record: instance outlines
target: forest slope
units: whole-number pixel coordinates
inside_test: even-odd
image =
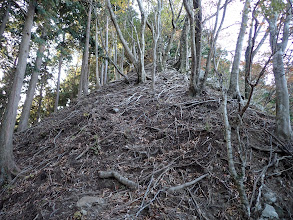
[[[155,93],[150,90],[151,82],[141,85],[135,84],[135,78],[131,76],[131,83],[127,84],[122,80],[111,83],[52,115],[33,127],[15,135],[15,155],[17,163],[23,170],[22,177],[15,179],[14,184],[2,189],[0,199],[0,219],[197,219],[196,217],[203,219],[243,219],[238,193],[229,173],[227,160],[222,116],[220,92],[208,88],[207,93],[196,99],[187,94],[188,82],[185,76],[171,69],[158,75]],[[246,184],[249,199],[255,190],[254,203],[261,185],[263,195],[270,193],[276,197],[276,201],[269,202],[270,198],[261,195],[260,209],[253,214],[255,219],[259,217],[266,204],[271,204],[275,209],[280,219],[291,219],[293,212],[293,197],[292,160],[279,150],[280,144],[272,135],[274,127],[274,118],[250,108],[245,114],[242,126],[241,137],[247,153]],[[135,189],[130,189],[114,178],[100,178],[99,171],[114,171],[140,186]],[[264,186],[259,177],[269,162],[271,148],[279,164],[267,168]],[[236,117],[238,102],[230,99],[228,105],[232,127]],[[182,190],[171,192],[167,189],[193,180],[203,175],[201,180]],[[236,131],[232,128],[233,146],[237,146]],[[235,153],[236,166],[240,166]],[[80,204],[87,199],[87,205]]]

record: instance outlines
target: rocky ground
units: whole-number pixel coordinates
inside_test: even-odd
[[[239,194],[229,174],[226,150],[226,146],[221,104],[221,93],[209,87],[204,95],[195,99],[187,94],[188,84],[187,78],[174,70],[170,69],[158,75],[155,93],[150,90],[150,81],[142,85],[135,84],[135,76],[130,77],[131,84],[127,84],[122,80],[111,83],[52,115],[33,127],[15,135],[15,158],[22,171],[12,182],[1,189],[0,196],[0,219],[190,219],[244,219]],[[246,171],[245,182],[246,190],[252,210],[252,219],[293,219],[293,201],[292,154],[286,151],[288,146],[273,135],[274,127],[274,118],[252,107],[245,114],[239,131],[241,147],[246,157]],[[236,100],[228,100],[228,108],[232,131],[232,139],[236,169],[240,170],[237,131],[236,127],[238,104]]]

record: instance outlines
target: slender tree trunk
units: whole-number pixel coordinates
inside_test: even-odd
[[[108,50],[109,46],[109,30],[108,32],[109,26],[109,20],[107,15],[106,20],[106,28],[105,43],[105,48],[106,54],[110,54],[108,52],[109,48]],[[104,77],[104,85],[107,84],[108,72],[108,59],[105,59],[105,63],[104,68],[105,66]]]
[[[5,28],[9,18],[10,8],[11,10],[11,5],[12,1],[10,0],[9,0],[7,4],[7,7],[4,15],[2,19],[2,22],[0,28],[0,41],[3,37],[3,34],[5,30]]]
[[[210,73],[211,63],[212,57],[214,57],[215,50],[215,46],[225,18],[227,6],[228,4],[228,0],[226,0],[224,4],[222,18],[219,26],[217,30],[220,8],[221,0],[218,1],[217,9],[215,25],[213,31],[211,35],[210,46],[206,63],[206,67],[204,76],[200,83],[200,93],[205,89],[205,85],[208,77],[209,71]]]
[[[98,37],[98,18],[96,18],[95,23],[95,51],[96,67],[95,71],[96,73],[96,89],[99,89],[101,87],[99,71],[99,54]]]
[[[27,62],[27,58],[29,53],[29,49],[31,36],[31,31],[33,23],[33,19],[35,12],[36,0],[31,0],[28,7],[26,18],[23,31],[21,43],[20,45],[18,62],[16,68],[12,89],[9,96],[9,100],[7,106],[3,119],[1,126],[0,133],[0,186],[7,180],[11,180],[11,174],[16,174],[19,170],[14,160],[13,155],[13,133],[15,125],[17,112],[18,103],[20,99],[21,90],[23,82]]]
[[[157,47],[158,41],[160,37],[161,29],[161,16],[162,4],[161,0],[158,0],[157,3],[157,9],[155,17],[155,23],[153,27],[153,61],[152,78],[152,90],[156,89],[155,88],[155,78],[157,63]]]
[[[39,46],[39,48],[37,52],[37,56],[35,64],[35,68],[32,74],[26,97],[23,107],[21,115],[20,120],[18,127],[18,131],[22,131],[26,129],[28,127],[28,123],[30,114],[30,111],[32,104],[34,96],[40,70],[40,69],[42,62],[43,55],[45,48],[45,40],[42,40],[42,41]]]
[[[169,0],[169,2],[172,14],[172,32],[169,38],[167,46],[165,50],[162,55],[162,69],[164,69],[166,68],[166,64],[167,60],[168,59],[172,44],[173,43],[175,34],[178,28],[177,27],[177,23],[180,17],[183,6],[183,2],[180,9],[180,10],[176,19],[175,18],[174,10],[173,7],[174,7],[172,2],[173,1]]]
[[[43,99],[43,89],[46,81],[46,77],[44,74],[41,79],[41,86],[39,92],[38,106],[37,115],[36,122],[40,122],[39,121],[41,118],[42,101]]]
[[[114,32],[113,34],[114,36],[113,35],[114,41],[113,49],[114,51],[114,57],[113,59],[114,63],[117,63],[117,59],[118,55],[117,50],[117,36]],[[120,77],[120,75],[114,67],[115,78],[117,81]]]
[[[147,16],[144,10],[141,0],[137,0],[137,1],[141,15],[141,23],[140,38],[141,36],[139,51],[139,61],[137,70],[138,74],[138,83],[144,83],[146,80],[146,76],[144,63],[145,45],[145,30],[146,26]]]
[[[196,10],[195,19],[195,34],[196,52],[196,75],[195,73],[196,81],[195,80],[196,84],[197,85],[195,90],[196,92],[192,95],[198,95],[200,92],[200,81],[201,66],[202,48],[202,13],[201,0],[193,0],[193,5],[195,12]]]
[[[189,20],[186,16],[185,20],[181,34],[180,39],[180,40],[178,43],[178,50],[180,50],[180,53],[178,61],[174,64],[174,67],[181,73],[185,74],[188,70],[188,62],[189,64],[188,55],[188,41],[189,25]]]
[[[60,80],[61,74],[62,64],[63,58],[62,51],[59,58],[58,74],[57,85],[56,92],[56,96],[54,108],[54,112],[57,112],[59,100],[60,92]]]
[[[196,47],[196,41],[195,37],[196,35],[195,31],[194,12],[193,8],[191,8],[191,5],[189,0],[184,0],[184,6],[187,12],[189,18],[190,24],[190,29],[191,47],[191,73],[190,78],[189,91],[191,95],[195,95],[196,94],[198,89],[197,86],[197,78],[196,74],[197,70],[197,57],[196,52],[197,54]]]
[[[92,0],[89,0],[89,6],[88,11],[89,9],[88,15],[86,31],[86,36],[85,45],[83,53],[82,66],[81,71],[80,84],[78,94],[78,98],[81,98],[82,95],[88,95],[88,66],[89,52],[89,48],[90,30],[91,17],[92,7]]]
[[[248,20],[248,14],[250,6],[250,0],[246,0],[244,6],[243,10],[242,19],[240,30],[237,41],[234,59],[233,61],[231,74],[230,79],[230,83],[228,93],[230,95],[241,100],[241,97],[239,87],[239,68],[244,38]]]
[[[136,65],[137,63],[137,59],[136,59],[128,45],[128,44],[124,38],[120,28],[117,22],[116,17],[113,11],[110,0],[106,0],[108,11],[109,9],[111,19],[113,23],[116,30],[118,36],[125,50],[125,54],[127,58],[132,64]]]

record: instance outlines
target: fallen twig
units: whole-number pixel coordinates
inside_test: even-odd
[[[128,186],[130,188],[134,189],[138,187],[138,184],[124,177],[117,172],[115,171],[98,171],[99,177],[102,178],[114,178],[118,180],[118,181],[124,185]]]
[[[167,191],[171,193],[176,192],[174,191],[178,191],[194,184],[198,182],[207,176],[209,175],[207,174],[205,174],[189,182],[184,183],[184,184],[172,187],[170,187]]]

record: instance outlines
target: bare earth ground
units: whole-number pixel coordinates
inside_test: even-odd
[[[17,163],[23,170],[20,176],[0,191],[0,219],[213,219],[244,219],[237,190],[229,174],[222,117],[220,92],[208,88],[206,94],[196,99],[187,94],[188,82],[185,77],[172,69],[158,75],[155,94],[150,88],[150,81],[142,85],[135,84],[135,76],[131,77],[131,83],[127,84],[122,80],[111,83],[100,90],[96,91],[45,119],[40,123],[24,132],[15,134],[15,155]],[[258,197],[260,206],[259,211],[254,211],[252,219],[258,219],[266,201],[263,194],[268,191],[273,192],[278,198],[274,205],[280,219],[293,219],[293,201],[292,158],[280,150],[285,147],[273,136],[274,118],[250,108],[245,114],[240,132],[242,146],[245,150],[247,156],[246,179],[245,183],[249,199],[253,196],[252,207],[256,204]],[[138,185],[138,188],[130,188],[114,178],[100,178],[99,171],[114,171]],[[238,105],[236,101],[229,99],[228,106],[231,122],[234,147],[238,146],[234,120],[235,122]],[[170,192],[170,188],[193,180],[205,174],[204,178],[179,191]],[[234,148],[236,166],[240,169],[237,148]],[[274,157],[278,162],[264,170]],[[87,205],[79,204],[88,198]],[[263,170],[266,175],[262,178]]]

